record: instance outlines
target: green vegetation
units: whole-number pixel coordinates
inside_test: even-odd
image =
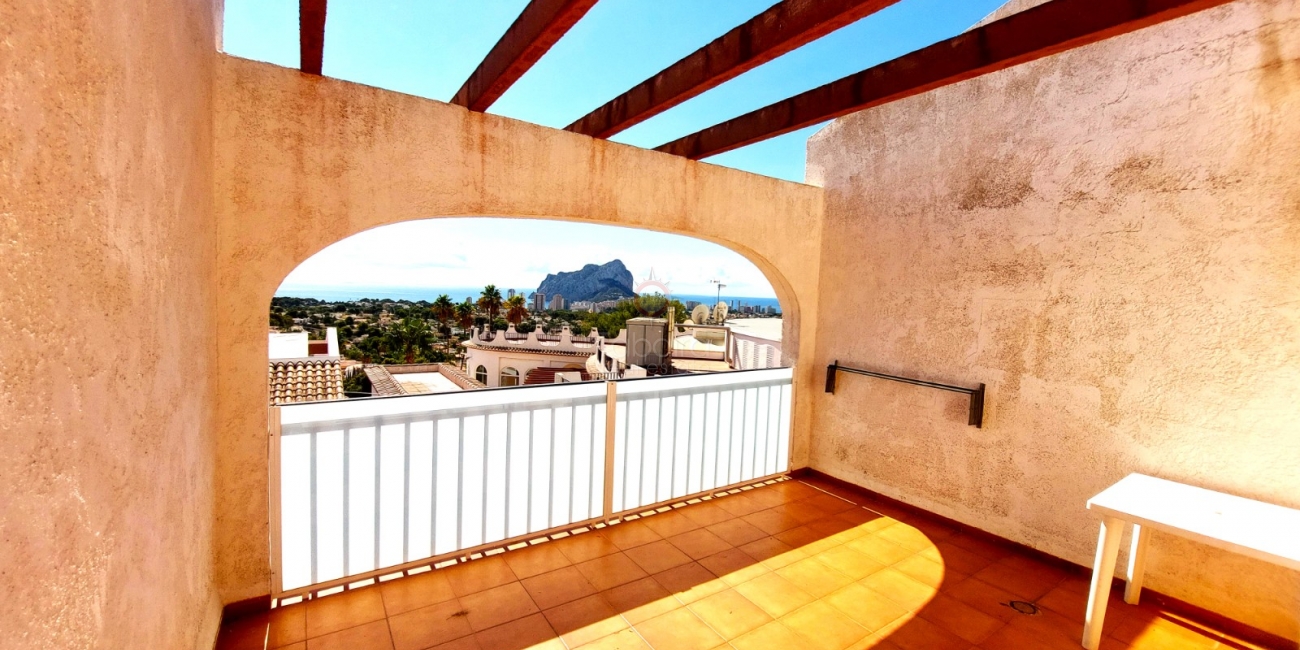
[[[324,339],[327,327],[337,327],[342,356],[369,363],[397,364],[459,362],[463,356],[462,342],[468,338],[470,328],[492,323],[494,329],[505,329],[512,323],[521,334],[536,331],[557,335],[567,324],[576,335],[585,336],[595,329],[607,337],[617,336],[631,317],[663,317],[669,305],[675,308],[678,321],[687,318],[689,314],[682,303],[657,294],[621,301],[611,310],[601,313],[560,310],[538,313],[527,310],[525,296],[519,295],[504,300],[495,285],[487,285],[477,301],[456,303],[444,294],[432,302],[380,299],[330,302],[307,298],[277,297],[272,300],[269,315],[269,326],[278,331],[307,331],[311,339]]]

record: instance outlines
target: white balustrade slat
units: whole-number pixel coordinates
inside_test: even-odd
[[[606,448],[606,389],[603,383],[578,383],[522,389],[470,391],[432,395],[311,403],[281,407],[278,446],[279,522],[279,592],[286,593],[346,579],[602,517],[607,462],[613,462],[611,513],[622,513],[788,470],[791,370],[774,370],[665,377],[617,382],[611,449]]]

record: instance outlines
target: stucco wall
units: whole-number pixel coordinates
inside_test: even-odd
[[[211,76],[214,44],[214,13],[208,2],[0,0],[0,350],[0,627],[0,648],[211,648],[220,611],[211,579],[211,535],[215,345],[202,331],[213,322],[215,231],[211,205]]]
[[[329,244],[371,227],[413,219],[455,216],[547,218],[630,226],[695,236],[727,246],[749,258],[771,281],[784,307],[788,358],[811,355],[811,337],[800,338],[800,329],[816,327],[821,190],[468,110],[434,101],[230,57],[219,58],[216,79],[216,210],[219,223],[217,336],[221,351],[217,485],[217,579],[227,601],[263,595],[268,591],[266,439],[266,309],[275,289],[294,267]],[[807,455],[808,398],[817,383],[810,365],[802,364],[796,374],[794,457],[797,467]],[[439,254],[437,242],[429,242],[431,258]]]
[[[1091,565],[1098,520],[1083,508],[1087,498],[1130,472],[1142,472],[1300,508],[1300,137],[1300,1],[1241,0],[1202,14],[838,120],[811,139],[809,178],[827,189],[816,363],[840,362],[934,380],[989,386],[985,428],[966,427],[964,397],[858,377],[845,377],[834,396],[817,396],[811,464],[815,468],[1084,565]],[[1289,638],[1297,638],[1298,575],[1158,533],[1150,548],[1148,586]]]

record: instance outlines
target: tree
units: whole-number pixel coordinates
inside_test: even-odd
[[[468,297],[464,302],[460,303],[455,306],[455,318],[459,326],[463,330],[467,330],[474,325],[474,306]]]
[[[529,312],[526,307],[525,298],[521,295],[516,295],[505,301],[506,313],[506,320],[510,323],[516,325],[520,324],[523,320],[529,317]]]
[[[430,345],[433,335],[427,322],[421,319],[407,317],[392,328],[390,334],[400,345],[403,351],[404,363],[409,364],[414,363],[417,355]]]
[[[432,303],[431,310],[434,317],[438,322],[441,330],[444,334],[449,334],[448,324],[456,315],[456,306],[446,294],[442,294]]]
[[[501,293],[493,284],[489,284],[484,288],[478,301],[478,306],[485,314],[489,322],[495,321],[503,305],[503,301]]]

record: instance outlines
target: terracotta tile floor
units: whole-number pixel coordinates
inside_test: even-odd
[[[445,649],[520,650],[527,648],[653,649],[800,649],[1007,650],[1079,648],[1087,587],[1086,578],[1021,554],[994,541],[851,495],[835,496],[836,487],[803,480],[784,480],[573,535],[276,609],[271,613],[224,623],[217,650],[288,648],[295,650]],[[1256,648],[1145,604],[1133,608],[1114,596],[1108,612],[1103,648]],[[1041,613],[1025,616],[1005,604],[1015,600],[1036,603]]]

